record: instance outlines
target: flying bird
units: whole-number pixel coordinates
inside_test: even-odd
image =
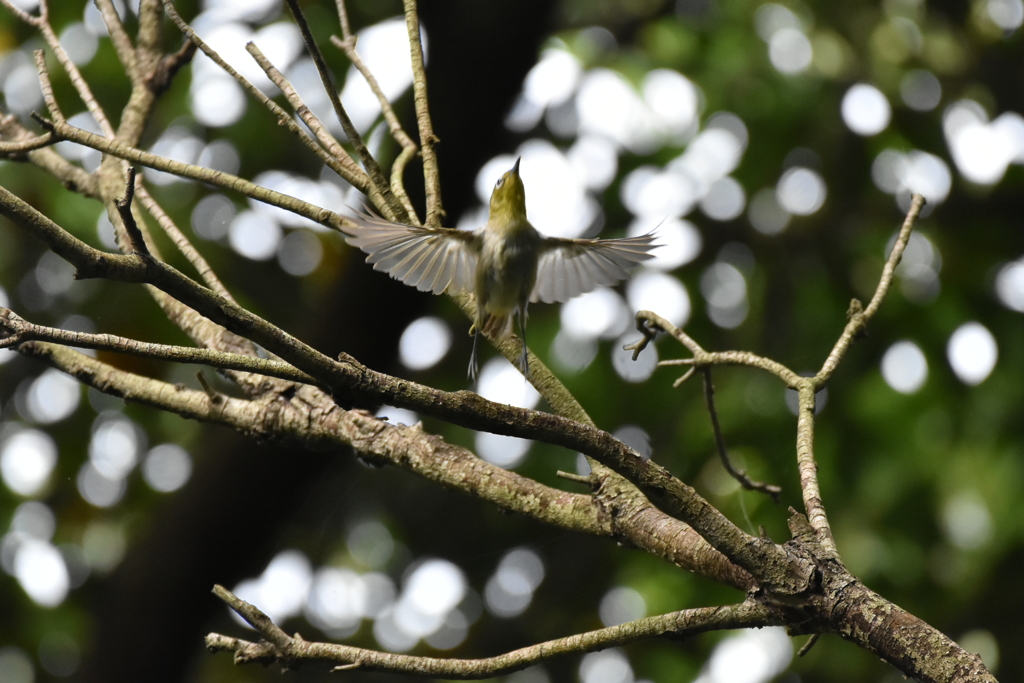
[[[349,244],[367,253],[366,263],[421,291],[476,294],[476,315],[470,331],[474,338],[468,374],[474,380],[477,374],[477,338],[480,331],[489,336],[511,336],[513,313],[518,318],[522,341],[519,366],[524,375],[529,376],[525,330],[529,302],[563,302],[603,285],[614,285],[627,277],[629,268],[652,257],[651,250],[657,247],[654,233],[636,237],[609,239],[568,239],[542,236],[527,220],[524,185],[519,174],[520,158],[513,167],[498,179],[491,194],[488,223],[475,231],[411,226],[388,221],[370,212],[357,214],[342,229]]]

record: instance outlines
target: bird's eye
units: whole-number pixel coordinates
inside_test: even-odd
[[[505,180],[504,176],[502,176],[502,177],[498,179],[495,185],[495,189],[500,188],[503,184]]]

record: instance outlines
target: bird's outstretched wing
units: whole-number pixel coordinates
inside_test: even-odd
[[[537,280],[531,296],[531,302],[541,301],[546,303],[563,302],[602,285],[613,285],[626,278],[631,267],[653,257],[650,251],[659,245],[654,244],[655,234],[651,233],[642,236],[612,239],[570,239],[548,238],[544,240],[544,249],[538,264]]]
[[[452,293],[473,291],[474,276],[479,249],[472,232],[451,229],[415,227],[388,221],[370,212],[358,212],[350,220],[355,226],[344,225],[341,229],[346,235],[347,243],[369,254],[365,261],[372,264],[375,270],[386,272],[394,278],[420,290],[441,294],[448,288]]]

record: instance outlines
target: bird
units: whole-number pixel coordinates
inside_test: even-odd
[[[530,302],[560,303],[604,285],[614,285],[628,277],[631,267],[653,257],[651,250],[657,247],[655,232],[635,237],[607,239],[574,239],[543,236],[527,219],[524,184],[519,173],[521,157],[496,182],[490,198],[488,223],[474,231],[414,226],[391,222],[367,210],[355,213],[341,229],[348,244],[365,252],[373,268],[421,291],[475,294],[475,317],[469,332],[474,338],[467,376],[474,381],[477,376],[477,340],[480,333],[503,338],[512,335],[513,316],[518,319],[522,345],[518,368],[529,378],[526,338],[527,308]]]

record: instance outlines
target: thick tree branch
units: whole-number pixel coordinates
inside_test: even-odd
[[[252,401],[194,390],[120,370],[65,346],[33,341],[20,344],[18,352],[47,362],[99,391],[188,418],[230,427],[265,440],[293,442],[302,447],[335,453],[353,448],[360,457],[379,464],[391,464],[452,489],[464,492],[506,510],[570,531],[608,537],[615,535],[613,525],[590,496],[561,491],[483,461],[466,449],[448,443],[416,426],[392,425],[362,410],[342,410],[312,385],[289,391],[295,398],[275,393]]]
[[[665,468],[642,457],[609,434],[590,426],[550,414],[492,403],[471,392],[444,392],[369,370],[350,358],[337,363],[248,311],[212,293],[165,264],[138,256],[107,255],[81,242],[10,193],[0,187],[0,211],[78,268],[78,277],[101,277],[128,282],[143,282],[154,285],[215,322],[257,343],[339,393],[408,408],[466,427],[552,443],[589,455],[633,482],[661,509],[690,525],[713,546],[772,590],[795,595],[805,592],[813,570],[810,564],[765,538],[751,538],[684,483],[672,476]]]

